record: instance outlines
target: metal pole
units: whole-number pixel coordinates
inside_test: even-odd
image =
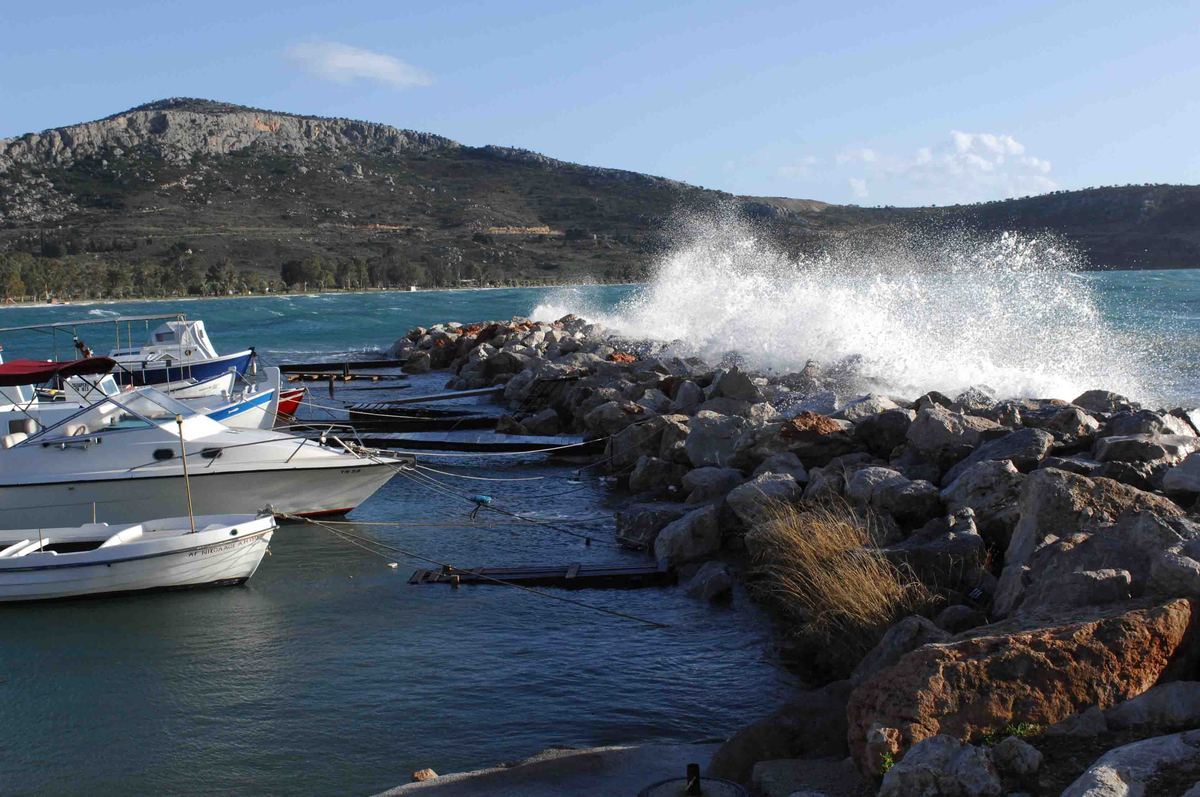
[[[196,530],[193,510],[192,495],[190,487],[190,478],[183,432],[183,415],[176,415],[176,419],[181,447],[181,455],[183,466],[189,523],[193,534]]]

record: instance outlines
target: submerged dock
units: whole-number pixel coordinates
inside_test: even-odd
[[[421,569],[414,572],[407,583],[412,585],[441,584],[456,586],[465,584],[482,585],[496,585],[511,584],[523,586],[555,587],[569,589],[599,588],[612,589],[629,589],[670,585],[677,583],[677,576],[674,569],[652,565],[585,564],[576,563],[564,566],[499,568],[480,567],[471,569],[445,568],[438,570]]]
[[[570,435],[542,436],[501,434],[492,432],[458,431],[394,432],[374,432],[366,430],[359,433],[359,437],[364,445],[383,448],[396,448],[412,450],[474,452],[479,453],[536,453],[546,451],[569,450],[573,453],[587,453],[602,450],[605,443],[604,439],[586,440],[581,436]]]

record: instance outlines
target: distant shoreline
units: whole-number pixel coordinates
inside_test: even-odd
[[[632,282],[582,282],[547,285],[423,288],[416,291],[410,291],[397,288],[363,289],[332,289],[314,292],[250,292],[234,294],[203,296],[164,295],[160,296],[110,299],[83,299],[52,303],[42,302],[16,302],[0,304],[0,310],[15,309],[42,309],[64,307],[87,307],[101,305],[148,303],[161,302],[190,302],[206,300],[228,300],[262,298],[292,298],[301,297],[314,298],[327,295],[411,294],[516,290],[528,290],[541,289],[546,290],[601,287],[629,287],[644,284]]]

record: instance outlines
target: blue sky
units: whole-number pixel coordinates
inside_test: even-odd
[[[944,204],[1106,184],[1200,181],[1200,5],[1185,2],[821,3],[610,2],[405,2],[374,0],[331,2],[66,2],[0,4],[0,137],[93,119],[163,96],[198,96],[299,113],[360,118],[443,134],[465,143],[521,146],[567,160],[648,172],[737,193],[799,197],[865,204]]]

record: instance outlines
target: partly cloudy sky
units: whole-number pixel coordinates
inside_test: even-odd
[[[318,77],[336,82],[347,83],[358,80],[372,81],[400,89],[431,85],[433,81],[432,76],[420,69],[392,55],[336,42],[326,42],[297,43],[287,49],[286,55],[289,60],[307,72]]]
[[[944,139],[909,153],[895,154],[868,148],[853,148],[842,151],[825,164],[829,174],[840,175],[857,202],[874,204],[878,201],[906,205],[953,204],[1044,193],[1060,187],[1051,175],[1052,167],[1049,161],[1029,153],[1024,145],[1010,134],[965,132],[952,129]],[[821,170],[820,159],[814,157],[807,174]],[[781,168],[784,175],[794,173],[789,165]]]

